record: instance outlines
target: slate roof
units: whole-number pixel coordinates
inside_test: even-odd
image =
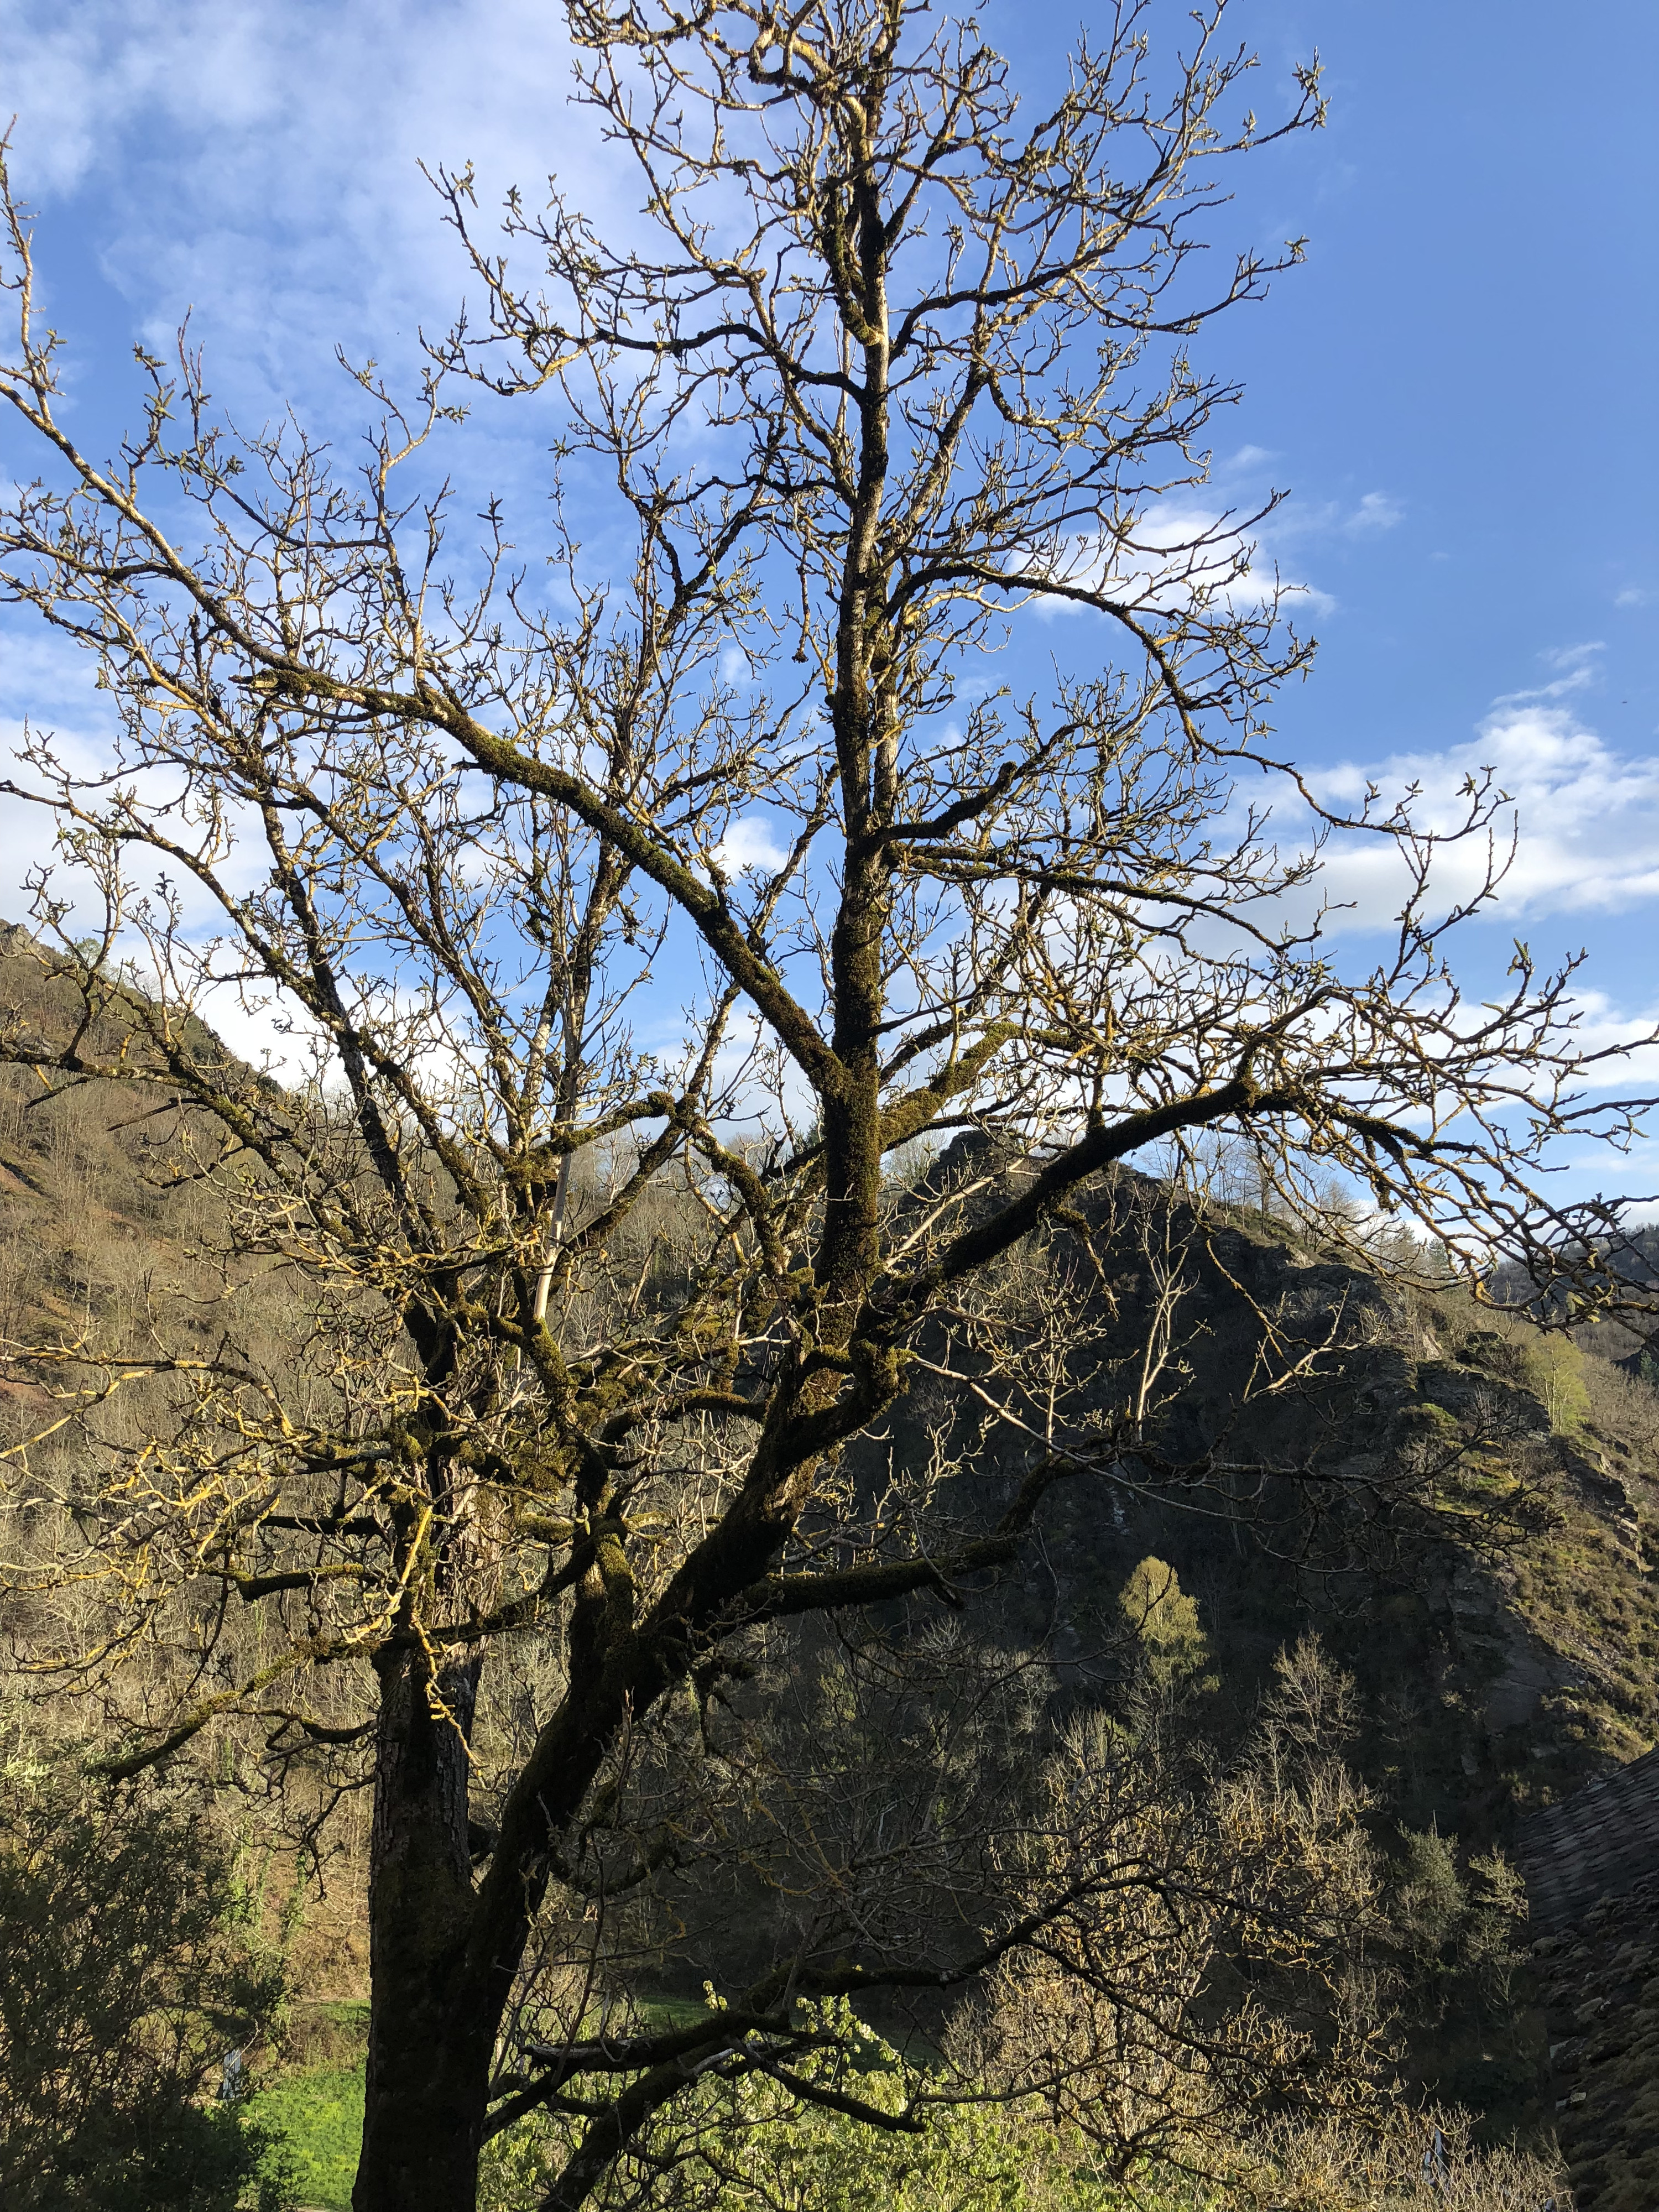
[[[1653,2212],[1659,2204],[1659,1748],[1519,1823],[1516,1851],[1528,1886],[1533,1931],[1534,1995],[1545,2021],[1556,2130],[1579,2212]]]
[[[1516,1833],[1516,1855],[1528,1892],[1534,1934],[1553,1933],[1575,1923],[1601,1898],[1624,1895],[1644,1875],[1659,1869],[1659,1748],[1608,1775],[1593,1780],[1559,1803],[1520,1821]]]

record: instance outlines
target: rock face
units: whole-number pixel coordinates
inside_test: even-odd
[[[1081,1483],[1051,1499],[1041,1548],[978,1614],[1012,1644],[1046,1645],[1062,1685],[1087,1700],[1109,1680],[1115,1595],[1146,1554],[1171,1564],[1198,1607],[1218,1684],[1211,1708],[1218,1733],[1242,1721],[1279,1648],[1310,1629],[1358,1682],[1361,1729],[1352,1755],[1376,1798],[1382,1844],[1405,1828],[1455,1841],[1460,1862],[1492,1848],[1527,1850],[1549,2040],[1565,2045],[1549,2075],[1538,2014],[1441,2021],[1413,2045],[1414,2087],[1481,2113],[1494,2133],[1559,2131],[1576,2164],[1582,2212],[1659,2212],[1659,1966],[1647,1946],[1659,1936],[1659,1562],[1658,1401],[1607,1358],[1475,1305],[1463,1293],[1401,1294],[1302,1244],[1276,1221],[1232,1210],[1201,1225],[1174,1224],[1186,1271],[1176,1383],[1160,1434],[1167,1462],[1240,1470],[1237,1518],[1224,1483]],[[1397,1543],[1359,1544],[1346,1562],[1264,1525],[1255,1470],[1273,1468],[1282,1502],[1318,1489]],[[1109,1285],[1117,1336],[1086,1297],[1077,1301],[1076,1329],[1104,1378],[1145,1334],[1150,1274],[1131,1235],[1110,1241],[1123,1263]],[[1392,1478],[1409,1462],[1445,1467],[1444,1510],[1432,1525],[1390,1523]],[[1293,1387],[1251,1398],[1268,1324],[1290,1346],[1329,1346]],[[1524,1534],[1494,1542],[1492,1524],[1522,1485],[1540,1510]],[[1593,2036],[1575,2023],[1603,1996]]]
[[[1428,1297],[1393,1291],[1340,1260],[1305,1249],[1279,1222],[1235,1209],[1200,1221],[1165,1196],[1158,1255],[1179,1247],[1185,1280],[1159,1437],[1166,1472],[1060,1490],[1045,1512],[1043,1551],[992,1604],[1010,1641],[1045,1643],[1082,1693],[1111,1630],[1113,1598],[1138,1560],[1151,1553],[1173,1565],[1200,1609],[1227,1689],[1247,1699],[1282,1644],[1312,1628],[1358,1680],[1369,1715],[1364,1765],[1395,1819],[1480,1846],[1510,1841],[1514,1822],[1646,1752],[1659,1736],[1658,1486],[1654,1483],[1659,1401],[1610,1364],[1451,1291]],[[1129,1222],[1103,1243],[1123,1264],[1109,1282],[1111,1318],[1080,1297],[1075,1319],[1103,1413],[1145,1337],[1154,1273]],[[1396,1479],[1404,1467],[1431,1469],[1439,1513],[1427,1520],[1405,1501]],[[1273,1333],[1284,1365],[1311,1350],[1306,1371],[1264,1390],[1264,1336]],[[920,1451],[926,1394],[895,1427],[896,1449]],[[1498,1526],[1524,1492],[1534,1518],[1522,1534]],[[1327,1509],[1327,1542],[1297,1516],[1314,1502]]]

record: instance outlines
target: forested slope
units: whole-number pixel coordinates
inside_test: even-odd
[[[1086,1397],[1091,1362],[1104,1407],[1150,1343],[1158,1453],[1126,1453],[1115,1480],[1059,1486],[1018,1567],[951,1594],[963,1635],[1039,1660],[1048,1696],[1083,1707],[1120,1699],[1150,1671],[1182,1694],[1183,1724],[1224,1743],[1242,1736],[1279,1653],[1310,1632],[1353,1681],[1351,1759],[1375,1796],[1372,1827],[1392,1859],[1411,2065],[1419,2085],[1527,2130],[1545,2124],[1547,2094],[1502,1863],[1516,1820],[1659,1740],[1659,1607],[1650,1563],[1659,1553],[1659,1396],[1595,1348],[1476,1305],[1463,1291],[1394,1289],[1299,1242],[1283,1222],[1122,1176],[1086,1200],[1087,1229],[1109,1261],[1091,1286],[1054,1288],[1059,1243],[1036,1238],[1009,1264],[1002,1310]],[[304,1372],[307,1316],[279,1269],[226,1273],[215,1257],[222,1182],[185,1173],[178,1115],[137,1110],[118,1086],[47,1087],[15,1069],[0,1073],[0,1313],[9,1338],[91,1335],[140,1351],[160,1310],[210,1345],[234,1300],[240,1339],[259,1344],[271,1371]],[[362,1995],[368,1954],[360,1917],[364,1797],[306,1792],[302,1757],[284,1770],[305,1815],[283,1826],[261,1811],[267,1780],[231,1739],[187,1755],[231,1838],[264,1852],[271,1910],[292,1922],[293,2049],[302,2053],[317,2007]],[[1040,1390],[1004,1389],[988,1336],[983,1393],[924,1376],[880,1442],[860,1447],[854,1478],[875,1488],[888,1455],[917,1465],[948,1438],[939,1505],[945,1521],[998,1488],[1040,1418]],[[9,1021],[47,1026],[64,1018],[21,932],[7,938],[0,982]],[[9,1688],[10,1726],[92,1734],[101,1722],[91,1704],[38,1702],[44,1683],[25,1672]],[[967,1143],[919,1169],[919,1183],[971,1172],[993,1187],[1024,1171]],[[134,1382],[100,1416],[137,1435],[167,1381]],[[722,1960],[665,1943],[661,1978],[684,1995]],[[40,1656],[45,1619],[19,1600],[4,1627],[25,1657]],[[39,1392],[6,1401],[7,1443],[39,1427],[50,1409]],[[989,1401],[1026,1425],[983,1431]],[[70,1443],[60,1437],[36,1455],[44,1480]]]

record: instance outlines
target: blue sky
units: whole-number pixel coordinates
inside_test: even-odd
[[[1363,772],[1420,778],[1432,799],[1470,764],[1492,761],[1521,806],[1522,854],[1500,914],[1470,930],[1465,963],[1476,980],[1501,969],[1514,931],[1543,954],[1589,945],[1588,1018],[1602,1037],[1659,1017],[1653,948],[1659,901],[1659,419],[1652,402],[1659,331],[1659,140],[1650,107],[1659,74],[1659,11],[1650,0],[1589,0],[1569,12],[1540,0],[1239,0],[1234,21],[1263,61],[1253,96],[1265,115],[1315,46],[1325,59],[1330,126],[1242,168],[1221,235],[1268,245],[1305,233],[1307,264],[1206,341],[1205,362],[1246,384],[1245,402],[1218,425],[1218,501],[1291,489],[1262,556],[1306,586],[1321,658],[1279,714],[1285,747],[1341,784]],[[343,432],[355,414],[331,347],[406,360],[417,323],[447,321],[462,276],[416,161],[477,159],[486,194],[515,177],[533,189],[551,165],[602,215],[617,180],[565,112],[557,7],[530,0],[0,0],[0,108],[17,110],[16,179],[41,210],[40,243],[52,314],[71,339],[76,429],[101,447],[131,414],[126,347],[163,339],[190,305],[216,392],[246,421],[285,405]],[[27,709],[70,729],[96,726],[85,678],[12,623],[4,627],[0,726]],[[474,427],[469,482],[533,482],[546,439],[532,415],[497,410]],[[992,3],[987,27],[1036,76],[1091,9]],[[30,830],[0,832],[0,911],[15,912]],[[1352,874],[1357,925],[1385,918],[1387,887]],[[1611,1180],[1659,1190],[1659,1148]]]

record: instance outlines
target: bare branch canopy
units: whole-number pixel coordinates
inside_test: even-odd
[[[471,2205],[481,2143],[550,2099],[576,2130],[547,2206],[583,2203],[706,2065],[759,2071],[816,2096],[806,2001],[1049,1972],[1106,1990],[1114,1954],[1091,1919],[1130,1878],[1109,1826],[979,1865],[977,1905],[949,1944],[823,1920],[706,2026],[533,2038],[509,2063],[498,2041],[555,1899],[648,1883],[695,1846],[684,1806],[611,1850],[653,1741],[702,1773],[721,1695],[789,1624],[924,1597],[949,1606],[1020,1550],[1059,1482],[1152,1479],[1152,1393],[1030,1416],[989,1511],[930,1525],[927,1469],[898,1468],[884,1492],[858,1458],[924,1370],[986,1328],[987,1284],[1034,1237],[1087,1257],[1112,1170],[1164,1171],[1208,1132],[1231,1132],[1303,1215],[1358,1240],[1321,1197],[1336,1177],[1474,1269],[1571,1245],[1587,1223],[1540,1196],[1557,1140],[1630,1137],[1640,1103],[1589,1097],[1570,969],[1541,975],[1519,951],[1502,994],[1474,1005],[1455,988],[1445,937],[1502,879],[1498,791],[1476,783],[1460,832],[1490,856],[1474,897],[1436,906],[1437,833],[1380,805],[1339,825],[1274,750],[1273,699],[1310,661],[1293,602],[1249,578],[1251,515],[1170,532],[1231,390],[1199,365],[1206,331],[1298,258],[1207,252],[1231,166],[1322,113],[1311,66],[1270,125],[1235,118],[1250,56],[1228,41],[1220,0],[1172,23],[1148,0],[1121,0],[1059,82],[1026,94],[975,29],[908,0],[568,0],[577,95],[643,208],[617,240],[556,191],[484,222],[466,168],[433,173],[472,299],[406,401],[362,373],[376,427],[359,477],[294,424],[240,436],[215,413],[197,357],[140,358],[146,410],[112,460],[76,443],[15,202],[6,283],[16,313],[0,386],[31,461],[0,514],[4,595],[88,652],[119,720],[112,759],[94,775],[38,732],[5,791],[51,811],[76,892],[41,878],[36,927],[68,1017],[10,1023],[3,1053],[48,1086],[119,1085],[172,1115],[173,1170],[224,1192],[225,1280],[294,1285],[304,1328],[280,1358],[224,1330],[216,1343],[33,1343],[15,1355],[31,1385],[91,1430],[129,1373],[169,1409],[155,1432],[60,1487],[67,1551],[13,1583],[97,1589],[98,1629],[51,1663],[83,1688],[143,1647],[174,1654],[173,1696],[134,1714],[112,1765],[131,1773],[234,1717],[258,1724],[273,1759],[366,1759],[374,1786],[373,2033],[359,2212]],[[519,562],[500,507],[461,532],[437,472],[475,407],[532,396],[554,416],[550,563]],[[1405,902],[1381,956],[1340,957],[1318,908],[1321,823],[1382,841],[1402,861]],[[526,1638],[550,1655],[477,1850],[475,1715]],[[1073,672],[1029,696],[999,682],[996,649],[1042,606],[1070,610]],[[232,993],[287,1024],[292,1064],[279,1083],[218,1048],[208,1026]],[[16,1495],[38,1511],[57,1462],[15,1454]],[[1178,1860],[1175,1827],[1134,1846],[1154,1890]]]

